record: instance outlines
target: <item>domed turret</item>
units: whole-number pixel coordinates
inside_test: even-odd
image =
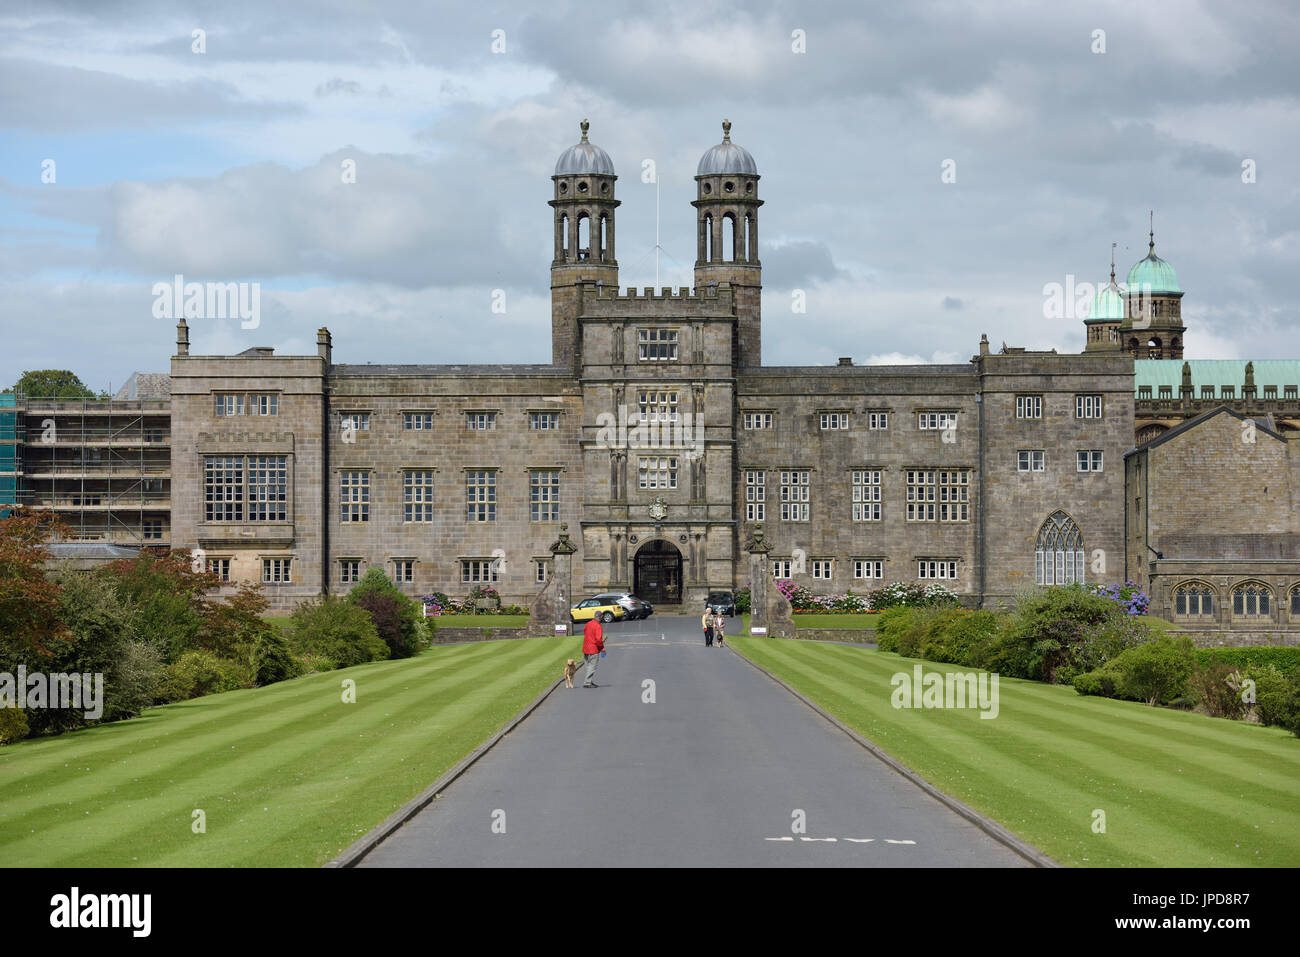
[[[1099,289],[1093,301],[1089,315],[1085,318],[1086,336],[1085,352],[1116,352],[1121,349],[1119,330],[1125,315],[1125,305],[1123,295],[1115,280],[1114,245],[1112,243],[1112,258],[1109,284]]]
[[[752,155],[744,148],[731,142],[730,135],[731,122],[724,119],[723,124],[724,136],[722,142],[712,147],[702,155],[697,168],[697,176],[737,174],[757,175],[757,169]]]
[[[618,290],[618,265],[615,253],[615,211],[620,204],[615,195],[617,178],[612,160],[606,152],[588,140],[589,123],[585,118],[580,125],[582,139],[559,156],[552,179],[553,195],[549,203],[554,212],[554,255],[551,270],[553,342],[552,361],[555,366],[574,371],[578,369],[581,339],[578,317],[580,310],[580,287],[583,282],[593,282],[599,287]]]
[[[1132,292],[1144,292],[1154,295],[1182,295],[1175,270],[1170,264],[1157,256],[1154,251],[1153,230],[1149,242],[1149,252],[1147,256],[1132,266],[1127,277],[1126,284]]]
[[[1125,319],[1120,328],[1123,349],[1136,358],[1182,358],[1185,328],[1181,319],[1181,299],[1184,295],[1173,267],[1155,254],[1153,224],[1149,236],[1149,254],[1130,269],[1127,278]]]
[[[730,140],[731,122],[723,119],[723,142],[706,151],[699,162],[696,175],[697,197],[692,204],[697,210],[697,256],[695,266],[696,289],[716,288],[723,283],[730,284],[738,318],[738,345],[736,355],[740,367],[761,365],[760,303],[761,299],[761,267],[758,238],[758,212],[763,203],[758,197],[759,176],[752,155]]]
[[[581,141],[567,149],[557,160],[554,176],[594,174],[614,176],[615,170],[611,158],[603,149],[588,141],[589,122],[585,119],[580,123]]]

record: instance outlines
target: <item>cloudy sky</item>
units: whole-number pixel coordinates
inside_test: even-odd
[[[116,388],[133,370],[167,371],[175,322],[154,316],[154,283],[172,280],[260,283],[260,326],[213,318],[191,322],[196,355],[270,345],[281,353],[313,353],[316,328],[330,327],[338,362],[549,362],[550,193],[554,162],[589,117],[592,141],[609,151],[619,173],[618,249],[623,287],[654,284],[655,186],[641,181],[645,159],[659,171],[663,285],[692,285],[694,168],[727,119],[759,167],[766,364],[967,360],[985,332],[993,343],[1077,351],[1084,345],[1080,314],[1049,315],[1044,286],[1105,282],[1114,241],[1121,275],[1146,252],[1148,209],[1155,209],[1156,251],[1176,268],[1183,289],[1188,357],[1300,357],[1300,99],[1300,12],[1289,3],[1001,3],[725,2],[363,3],[6,0],[0,15],[0,386],[29,368],[73,368],[92,388]],[[807,312],[791,311],[793,291],[806,291]],[[493,312],[493,290],[504,290],[505,313]]]

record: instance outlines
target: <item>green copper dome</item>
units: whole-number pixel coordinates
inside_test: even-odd
[[[1149,293],[1153,295],[1171,294],[1183,295],[1175,271],[1171,265],[1157,256],[1154,251],[1154,240],[1152,235],[1149,245],[1149,255],[1133,266],[1129,271],[1126,284],[1130,294]]]
[[[1099,290],[1095,298],[1088,318],[1093,321],[1112,320],[1123,320],[1125,315],[1125,308],[1123,296],[1115,282],[1113,274],[1110,283]]]

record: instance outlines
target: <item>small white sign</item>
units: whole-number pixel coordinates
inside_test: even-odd
[[[561,624],[557,624],[553,627],[556,635],[568,635],[568,626]]]
[[[750,632],[751,636],[767,636],[767,627],[751,627]]]

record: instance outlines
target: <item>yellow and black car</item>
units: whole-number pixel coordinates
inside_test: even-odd
[[[574,623],[590,620],[594,617],[605,623],[621,620],[627,612],[621,605],[606,600],[608,596],[604,596],[597,598],[589,598],[571,607],[571,618]]]

